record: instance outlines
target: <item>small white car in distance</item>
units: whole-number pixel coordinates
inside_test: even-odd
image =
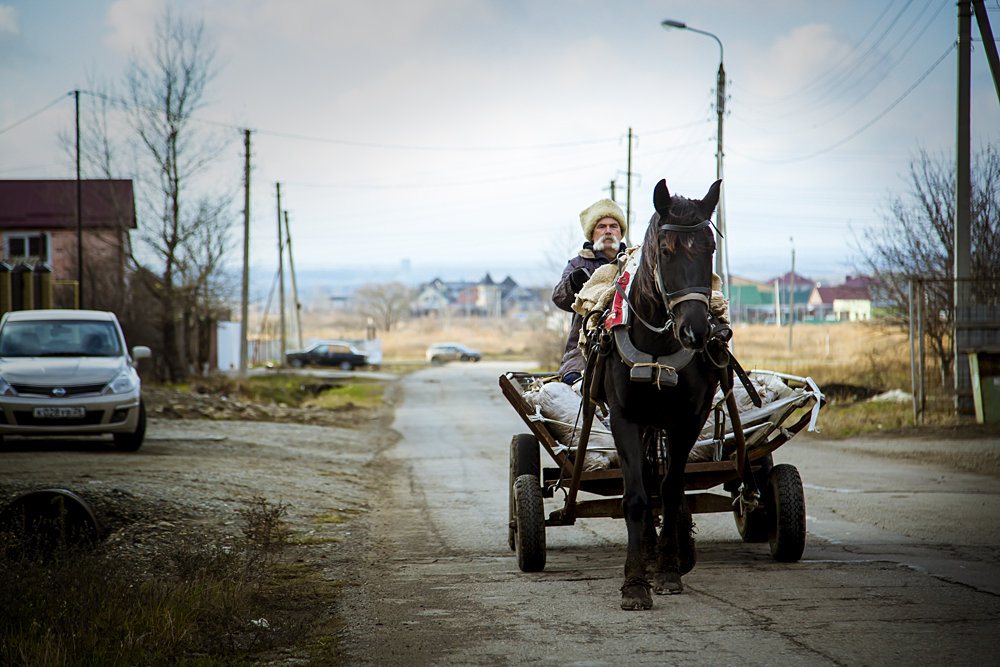
[[[449,343],[435,343],[428,347],[426,354],[427,361],[433,364],[441,364],[450,361],[479,361],[483,355],[478,351],[470,348],[460,343],[451,342]]]
[[[7,312],[0,320],[0,439],[5,434],[54,436],[112,434],[116,449],[136,451],[143,442],[146,426],[145,408],[141,398],[141,382],[135,368],[137,361],[152,356],[149,347],[137,346],[129,352],[121,327],[114,313],[102,311],[49,309]]]

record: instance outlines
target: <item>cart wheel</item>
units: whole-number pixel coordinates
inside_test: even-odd
[[[735,504],[733,510],[735,522],[740,535],[744,542],[751,543],[762,543],[768,541],[768,520],[766,506],[762,506],[755,511],[747,513],[741,513],[739,504]],[[766,493],[768,476],[773,466],[773,459],[771,453],[751,463],[760,468],[753,473],[758,489],[762,494]],[[730,494],[734,500],[739,496],[738,490]]]
[[[773,468],[769,476],[766,491],[769,523],[768,528],[768,538],[771,554],[775,560],[783,562],[794,562],[800,559],[804,550],[806,534],[806,519],[804,494],[800,475],[794,465],[782,464]]]
[[[508,543],[511,550],[516,552],[515,529],[515,513],[514,482],[522,475],[533,475],[540,479],[540,462],[539,445],[537,440],[532,434],[519,434],[514,436],[510,445],[509,502]]]
[[[544,570],[546,555],[545,532],[543,501],[539,479],[533,475],[521,475],[514,483],[514,488],[516,523],[516,548],[518,565],[521,571],[528,572]]]

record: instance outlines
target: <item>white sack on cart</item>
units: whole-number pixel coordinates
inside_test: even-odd
[[[581,396],[568,385],[558,381],[552,381],[523,393],[524,399],[541,413],[548,429],[560,443],[575,451],[579,442],[582,425]],[[599,419],[595,418],[588,443],[583,469],[587,471],[606,469],[617,466],[617,456],[612,435],[605,430],[605,426]]]
[[[769,374],[757,374],[750,372],[749,378],[761,399],[762,406],[796,394],[796,390],[785,384],[779,377]],[[755,408],[749,394],[739,379],[734,377],[733,395],[736,400],[738,410],[741,415]],[[702,462],[714,460],[715,443],[694,446],[688,458],[688,462]],[[715,429],[715,411],[711,411],[698,440],[710,439],[714,437]],[[723,400],[723,393],[720,387],[714,398],[713,404],[717,404]],[[725,421],[727,432],[732,430],[727,411]]]

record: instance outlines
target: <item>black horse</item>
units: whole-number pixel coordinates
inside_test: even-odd
[[[598,373],[592,374],[592,381],[599,384],[610,412],[612,431],[620,460],[624,485],[623,508],[628,540],[621,605],[623,609],[648,609],[652,607],[651,587],[657,594],[682,592],[681,576],[694,568],[695,554],[692,519],[684,494],[684,470],[687,458],[710,412],[721,374],[705,347],[714,336],[709,310],[715,242],[710,218],[717,205],[721,181],[716,181],[701,201],[671,195],[663,179],[654,188],[654,210],[641,249],[641,258],[628,299],[632,309],[631,324],[615,327],[614,340]],[[662,528],[657,539],[652,502],[658,495],[662,504]],[[658,489],[661,460],[667,467]]]

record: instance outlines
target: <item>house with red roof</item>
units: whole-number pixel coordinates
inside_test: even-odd
[[[838,321],[866,321],[871,319],[872,307],[871,297],[866,279],[848,276],[843,285],[835,286],[822,286],[818,284],[814,287],[808,301],[809,308],[815,319]]]
[[[80,181],[79,201],[80,205],[79,231],[77,213],[77,180],[0,180],[0,277],[5,271],[16,273],[48,273],[48,307],[84,307],[120,311],[125,302],[125,268],[130,249],[130,230],[137,228],[132,180],[118,179],[88,179]],[[18,292],[7,307],[29,308],[43,305],[40,296],[35,294],[34,303],[21,302],[22,293]],[[78,256],[82,256],[82,271],[78,271]],[[78,247],[78,236],[83,242]]]

